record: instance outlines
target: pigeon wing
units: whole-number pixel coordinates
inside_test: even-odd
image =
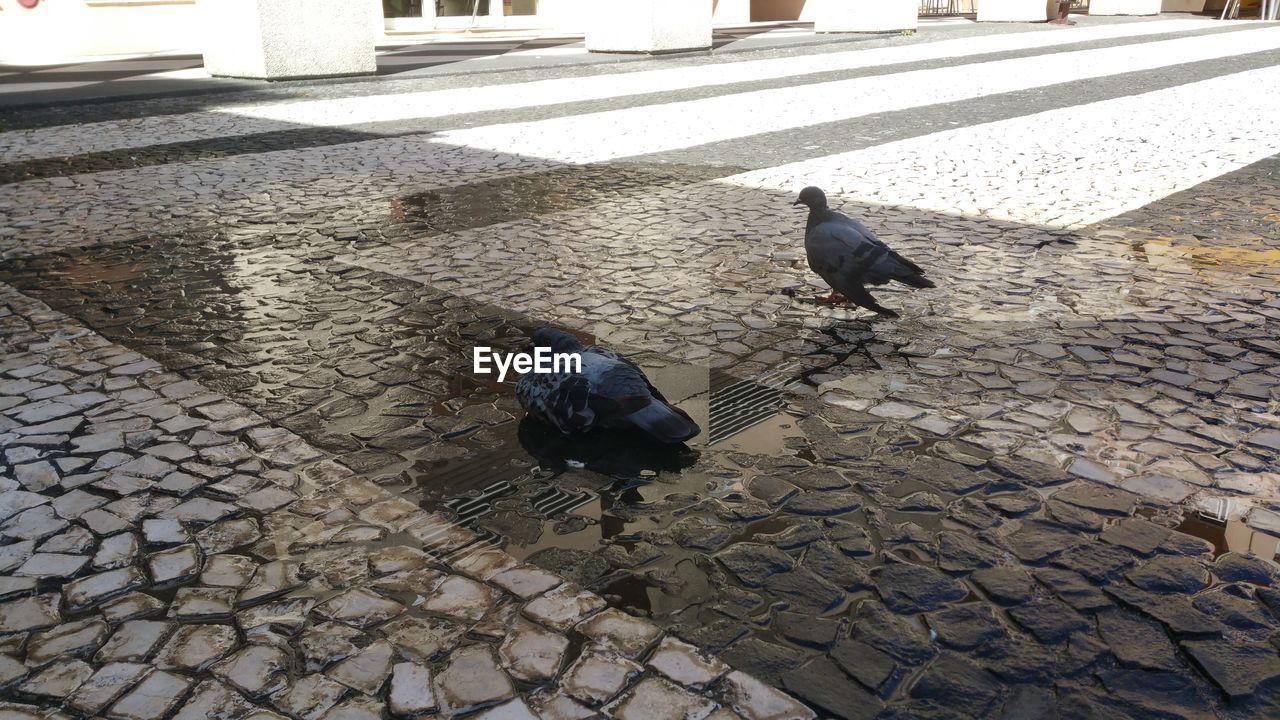
[[[635,428],[662,442],[673,443],[684,442],[702,431],[686,412],[670,404],[635,363],[606,348],[594,347],[583,353],[583,374],[591,379],[594,392],[593,398],[598,424],[603,427]]]
[[[913,272],[921,275],[925,274],[925,270],[888,247],[868,226],[856,219],[835,211],[830,211],[829,218],[837,223],[847,225],[853,228],[863,237],[873,243],[885,249],[894,260]]]
[[[527,413],[567,434],[574,432],[586,432],[596,424],[596,412],[592,405],[592,389],[590,381],[582,375],[565,373],[551,374],[529,373],[523,377],[517,386],[517,398]]]
[[[912,265],[877,239],[865,235],[851,224],[836,222],[823,222],[814,227],[806,237],[806,252],[811,268],[834,288],[848,296],[846,289],[856,285],[881,285],[891,280],[897,280],[916,287],[925,287],[933,285],[922,278]]]
[[[806,255],[810,268],[838,291],[851,284],[862,284],[862,276],[876,256],[883,254],[884,250],[864,237],[850,226],[832,222],[824,222],[815,226],[807,233],[805,243]]]
[[[586,348],[583,352],[593,353],[609,359],[626,366],[633,370],[645,384],[650,395],[664,402],[667,402],[665,398],[661,393],[649,380],[642,370],[637,364],[613,350],[603,346],[593,345]]]

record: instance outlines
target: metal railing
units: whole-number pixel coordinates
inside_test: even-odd
[[[975,14],[978,0],[921,0],[918,11],[919,17],[936,17]],[[1083,12],[1087,10],[1090,0],[1071,0],[1070,11],[1075,12]]]
[[[918,13],[922,17],[940,16],[965,14],[974,12],[973,5],[973,0],[921,0]]]
[[[1274,21],[1280,19],[1280,0],[1261,0],[1258,9],[1258,19],[1266,21]],[[1240,0],[1229,0],[1222,10],[1220,19],[1238,19],[1241,8],[1241,4]]]

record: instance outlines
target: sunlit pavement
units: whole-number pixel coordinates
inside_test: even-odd
[[[935,28],[914,37],[470,77],[314,86],[285,99],[273,92],[58,107],[8,117],[0,141],[0,434],[4,447],[0,513],[0,683],[14,717],[298,717],[745,717],[1262,717],[1280,713],[1280,474],[1280,296],[1280,142],[1258,119],[1280,116],[1280,27],[1184,18],[1112,23],[1086,19],[1073,29],[1026,26]],[[625,436],[568,441],[522,418],[511,387],[470,372],[473,346],[517,350],[545,322],[572,328],[632,355],[707,431],[684,449],[641,447]],[[937,290],[877,292],[898,320],[810,303],[824,288],[805,268],[796,191],[814,183],[927,271]]]

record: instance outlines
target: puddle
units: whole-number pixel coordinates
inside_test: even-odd
[[[648,191],[663,187],[679,187],[744,171],[740,168],[679,164],[621,162],[607,165],[588,165],[557,168],[537,173],[513,176],[401,196],[391,201],[389,221],[393,225],[402,225],[395,232],[411,231],[415,234],[453,232],[551,213],[587,207],[623,197],[641,190]]]
[[[847,378],[851,388],[879,397],[892,381],[868,348],[881,340],[864,324],[814,333],[804,354],[780,355],[780,370],[756,381],[629,351],[669,398],[692,414],[705,431],[685,447],[642,444],[632,435],[604,433],[569,438],[522,417],[512,386],[470,373],[471,348],[480,343],[505,352],[521,349],[538,322],[382,273],[333,262],[342,249],[333,241],[303,232],[251,241],[210,237],[93,248],[76,255],[51,255],[0,264],[0,279],[82,321],[107,337],[211,386],[431,510],[444,511],[512,554],[579,581],[623,608],[652,618],[688,637],[719,633],[708,646],[738,634],[786,644],[769,619],[783,602],[801,613],[804,597],[744,586],[710,557],[735,542],[754,541],[779,547],[806,573],[810,544],[835,529],[865,536],[864,567],[883,552],[931,566],[931,541],[940,530],[974,534],[920,498],[907,510],[904,500],[933,494],[944,505],[956,500],[934,474],[970,472],[938,459],[986,451],[964,443],[964,433],[945,445],[923,431],[910,438],[878,436],[877,422],[859,420],[834,424],[808,412],[820,386]],[[1241,524],[1228,521],[1215,545],[1276,554],[1276,541],[1237,537]],[[811,613],[849,618],[870,591],[837,592],[840,598]],[[448,197],[420,198],[421,209],[404,206],[404,223],[417,211],[433,218]],[[771,498],[758,480],[795,482],[794,495]],[[790,498],[824,501],[833,496],[839,503],[794,509]],[[981,494],[968,501],[971,519],[987,511]],[[983,474],[990,494],[1008,488]],[[501,204],[516,197],[497,192],[490,203]]]
[[[1280,538],[1253,530],[1242,521],[1250,506],[1234,498],[1214,498],[1202,502],[1200,509],[1190,509],[1182,522],[1174,529],[1209,541],[1213,545],[1215,558],[1227,552],[1250,554],[1280,565]]]
[[[1175,244],[1168,237],[1155,240],[1148,240],[1141,246],[1144,259],[1149,263],[1155,265],[1189,262],[1194,266],[1221,268],[1244,267],[1255,265],[1273,268],[1280,267],[1280,249],[1253,249],[1242,247],[1202,246]],[[1275,232],[1280,232],[1280,223],[1278,223]]]
[[[212,236],[169,241],[151,240],[12,261],[0,268],[0,278],[82,321],[108,337],[203,382],[334,454],[354,469],[395,484],[430,509],[445,510],[523,558],[549,548],[594,550],[602,543],[657,525],[639,516],[618,521],[618,509],[682,494],[700,498],[742,491],[740,468],[716,459],[730,453],[777,454],[802,435],[794,418],[781,412],[781,391],[700,367],[653,362],[633,354],[673,401],[690,412],[706,431],[686,448],[641,444],[628,434],[599,433],[587,438],[567,438],[521,416],[510,382],[503,384],[470,374],[470,349],[479,342],[505,351],[522,348],[534,325],[519,316],[467,302],[425,286],[334,262],[325,242],[278,235],[244,243]]]
[[[715,373],[712,380],[708,440],[708,445],[716,445],[744,432],[750,433],[757,443],[762,441],[776,446],[776,453],[782,450],[780,443],[773,442],[782,437],[786,427],[785,423],[770,423],[765,428],[752,427],[776,419],[783,404],[782,391],[748,380],[738,380],[723,373]],[[735,447],[747,447],[754,440],[740,437],[735,442]]]

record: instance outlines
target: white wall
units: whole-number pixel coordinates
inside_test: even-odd
[[[618,52],[655,53],[710,48],[712,44],[712,6],[710,0],[598,0],[591,10],[585,42],[588,50],[594,52]]]
[[[211,75],[273,79],[371,74],[376,71],[375,29],[367,4],[348,0],[199,0],[200,22],[205,32],[202,41],[205,68]]]
[[[713,24],[720,25],[742,25],[750,22],[752,0],[713,0]]]
[[[46,0],[33,9],[22,8],[15,0],[0,0],[0,62],[35,64],[65,60],[72,57],[156,52],[172,50],[198,52],[200,32],[194,0],[147,0],[147,4],[133,4],[128,0]]]
[[[539,0],[538,9],[539,24],[558,32],[575,33],[585,32],[588,22],[590,0]]]

